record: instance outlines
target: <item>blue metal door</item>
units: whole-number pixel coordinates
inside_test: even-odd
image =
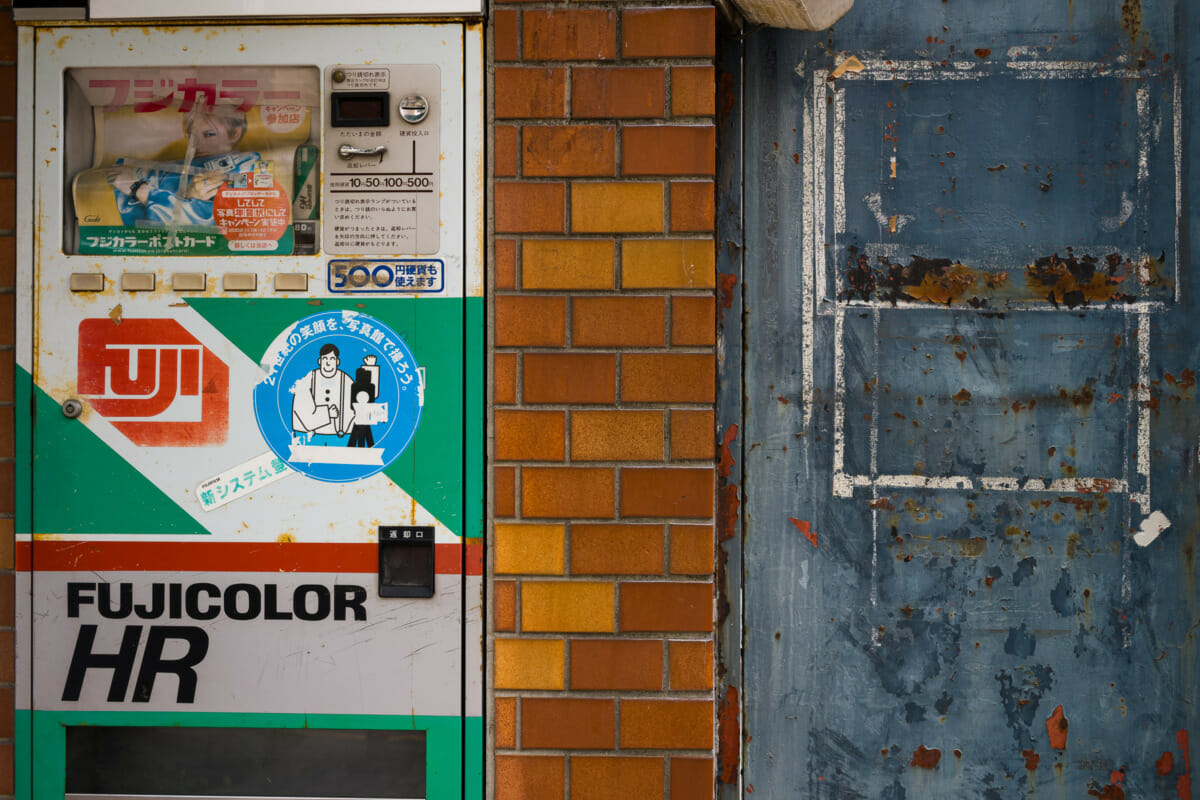
[[[1200,505],[1195,373],[1200,345],[1193,246],[1200,228],[1188,209],[1198,176],[1190,138],[1199,106],[1198,11],[1186,0],[860,1],[832,30],[813,34],[758,30],[743,45],[744,233],[740,295],[745,349],[726,347],[726,384],[745,387],[740,429],[727,425],[725,470],[743,505],[726,547],[733,576],[728,647],[725,719],[741,711],[741,794],[758,798],[1179,798],[1192,798],[1191,736],[1197,736],[1197,554]],[[721,778],[735,780],[727,753]]]

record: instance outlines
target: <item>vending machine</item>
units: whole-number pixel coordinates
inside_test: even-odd
[[[482,795],[483,237],[483,66],[479,0],[316,2],[60,0],[15,4],[19,28],[18,341],[16,792],[19,798],[477,798]]]

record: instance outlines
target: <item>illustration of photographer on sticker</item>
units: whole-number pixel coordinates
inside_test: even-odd
[[[424,401],[425,375],[402,338],[379,320],[357,312],[341,311],[317,314],[301,320],[275,339],[261,363],[268,375],[254,388],[255,417],[269,447],[292,468],[321,481],[340,482],[358,480],[376,473],[395,460],[413,439]],[[353,376],[343,367],[353,368]]]

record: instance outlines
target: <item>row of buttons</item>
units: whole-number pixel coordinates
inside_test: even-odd
[[[156,274],[147,272],[126,272],[121,274],[120,287],[123,291],[132,292],[156,291]],[[105,289],[106,279],[102,273],[87,272],[83,273],[72,273],[70,277],[70,291],[75,292],[99,292]],[[221,277],[221,290],[228,292],[257,291],[257,275],[253,273],[227,273]],[[174,273],[171,277],[171,289],[176,292],[187,291],[207,291],[207,277],[205,273]],[[274,278],[274,292],[302,292],[308,290],[308,275],[304,273],[279,273]]]

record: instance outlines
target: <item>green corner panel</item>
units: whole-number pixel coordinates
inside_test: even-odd
[[[15,789],[17,800],[40,800],[63,797],[65,792],[66,730],[68,726],[174,726],[232,728],[303,728],[337,730],[425,730],[427,746],[426,787],[428,800],[476,800],[482,796],[483,725],[480,718],[372,715],[222,713],[213,712],[39,711],[17,710],[16,714]],[[465,770],[462,760],[465,753],[471,762]],[[29,731],[29,736],[20,736],[21,731]]]
[[[31,518],[32,510],[32,423],[18,415],[15,427],[15,532],[19,534],[29,534],[32,530]],[[33,408],[33,384],[30,374],[18,365],[15,370],[15,408],[19,410]]]
[[[413,442],[383,473],[457,535],[463,536],[463,420],[459,414],[463,406],[464,374],[471,375],[464,367],[464,300],[457,298],[366,298],[358,299],[289,299],[188,298],[187,303],[248,357],[257,364],[273,340],[288,327],[307,316],[322,312],[342,310],[363,313],[381,320],[404,338],[420,366],[426,369],[425,403]],[[476,431],[467,430],[468,440],[478,438],[481,449],[482,426]],[[482,299],[472,298],[478,307],[477,314],[482,321]],[[476,390],[482,390],[481,379]]]
[[[466,510],[465,535],[470,538],[482,538],[485,524],[484,478],[486,474],[484,447],[485,397],[485,353],[484,349],[485,309],[483,297],[469,297],[464,301],[465,333],[466,396],[464,413],[465,441],[464,506]]]
[[[65,418],[58,403],[40,388],[33,386],[34,432],[37,444],[30,475],[24,470],[18,470],[18,496],[31,496],[30,479],[39,489],[31,501],[32,515],[17,520],[17,533],[62,534],[102,534],[116,532],[135,534],[209,534],[208,530],[79,421]],[[28,373],[18,368],[18,381],[31,382]],[[84,464],[87,474],[96,477],[93,481],[79,475]]]

